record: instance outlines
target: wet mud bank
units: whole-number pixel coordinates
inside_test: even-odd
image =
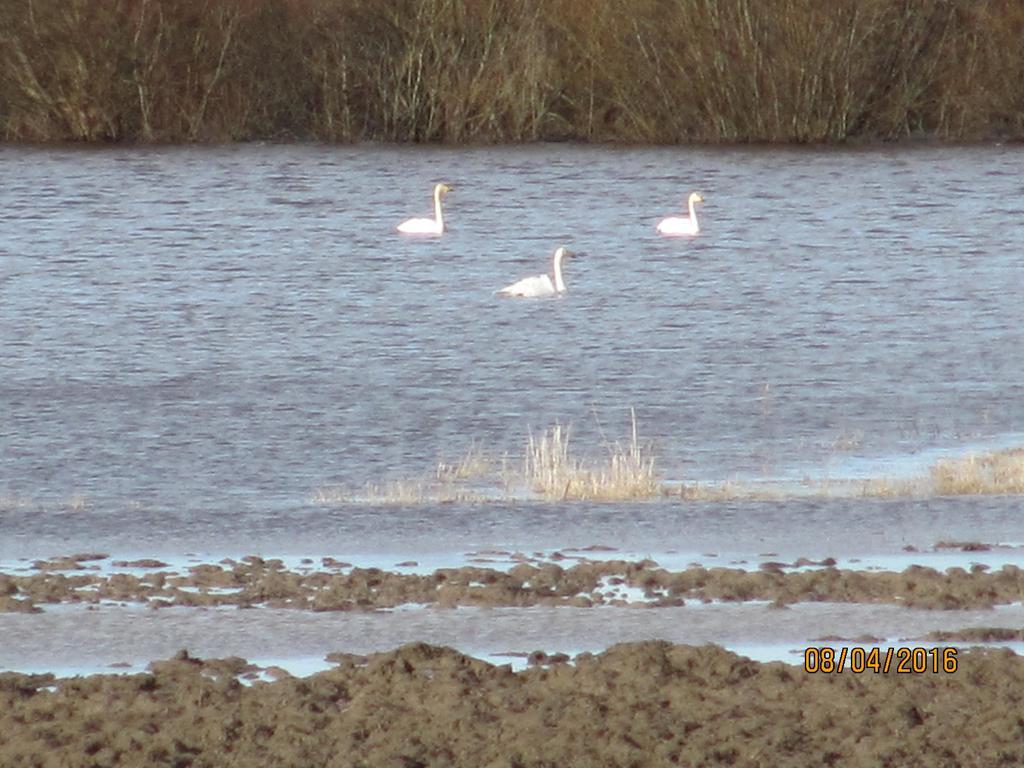
[[[735,766],[1024,765],[1024,725],[1019,716],[1019,693],[1024,687],[1024,660],[1002,650],[961,652],[956,672],[915,674],[813,674],[779,663],[759,664],[714,646],[697,647],[645,642],[617,645],[598,655],[580,654],[572,665],[537,656],[539,664],[521,672],[475,660],[448,648],[417,644],[370,656],[332,655],[338,667],[307,678],[293,678],[278,670],[274,681],[250,680],[254,670],[244,659],[199,660],[182,653],[140,675],[57,679],[50,675],[0,674],[0,764],[32,767],[104,765],[218,767],[248,765],[303,766],[597,766],[728,765]]]
[[[180,573],[163,569],[163,563],[154,559],[113,564],[136,572],[88,572],[88,559],[103,555],[77,555],[34,563],[35,574],[0,574],[0,612],[35,612],[50,604],[73,603],[92,607],[120,603],[142,603],[152,608],[234,606],[244,608],[261,606],[318,611],[374,611],[412,604],[439,607],[472,606],[495,607],[635,605],[640,606],[680,606],[692,602],[768,601],[779,607],[801,602],[886,603],[918,608],[954,610],[990,607],[1020,602],[1024,596],[1024,570],[1011,564],[993,570],[984,565],[937,570],[915,565],[897,573],[836,569],[831,561],[799,560],[793,563],[763,563],[758,571],[697,567],[671,572],[650,561],[587,561],[564,567],[555,563],[521,563],[506,570],[470,566],[438,570],[423,575],[356,567],[324,557],[319,566],[290,571],[281,560],[255,557],[192,566]]]

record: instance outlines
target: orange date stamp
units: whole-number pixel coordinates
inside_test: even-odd
[[[861,674],[866,672],[908,674],[952,674],[958,670],[957,648],[953,647],[918,647],[898,646],[885,648],[853,646],[811,646],[804,650],[803,670],[808,673],[840,674],[846,672]]]

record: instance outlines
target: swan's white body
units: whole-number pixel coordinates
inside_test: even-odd
[[[704,201],[702,196],[696,192],[692,192],[688,200],[689,217],[669,217],[662,220],[657,226],[657,231],[663,235],[697,235],[700,230],[696,214],[695,203]]]
[[[435,185],[433,193],[434,207],[434,218],[411,218],[399,224],[397,230],[402,233],[409,234],[426,234],[441,235],[445,230],[441,201],[442,196],[452,189],[447,185],[442,183]]]
[[[554,278],[546,274],[528,277],[518,281],[497,291],[500,294],[515,297],[525,297],[530,298],[554,296],[564,292],[566,288],[562,272],[562,263],[564,258],[573,255],[564,247],[560,247],[554,252],[553,263],[553,272]]]

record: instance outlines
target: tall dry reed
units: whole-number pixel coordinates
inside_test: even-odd
[[[632,421],[630,441],[626,444],[616,443],[607,446],[608,459],[588,464],[575,456],[570,448],[570,429],[557,423],[539,436],[530,435],[525,456],[524,475],[529,487],[542,496],[555,499],[596,500],[608,501],[650,498],[661,494],[661,482],[656,473],[654,456],[649,448],[641,444],[638,436],[635,413],[631,413]]]
[[[943,459],[932,465],[930,473],[936,495],[1018,494],[1024,494],[1024,449],[1010,449],[1001,451],[972,454],[963,457]]]
[[[562,139],[673,142],[700,141],[843,141],[856,138],[893,139],[920,134],[945,138],[1024,137],[1024,4],[1017,0],[545,0],[8,0],[0,5],[0,133],[8,141],[189,141],[298,138],[450,142]]]

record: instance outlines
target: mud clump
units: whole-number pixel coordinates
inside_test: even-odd
[[[39,613],[43,611],[30,599],[26,598],[20,599],[4,595],[0,595],[0,613]]]
[[[132,561],[116,560],[111,563],[112,567],[143,569],[151,569],[166,568],[170,566],[167,563],[153,558],[145,558]]]
[[[96,553],[83,553],[42,560],[33,561],[32,568],[36,570],[45,571],[61,571],[82,570],[87,567],[81,563],[105,559],[108,555]]]
[[[527,659],[527,663],[531,666],[549,666],[559,664],[566,664],[570,662],[570,657],[564,653],[557,653],[549,654],[543,651],[537,650],[528,654]]]
[[[957,673],[916,675],[874,674],[814,675],[780,663],[760,664],[713,646],[696,647],[646,642],[614,646],[600,655],[580,654],[574,664],[548,663],[515,673],[440,647],[416,644],[362,658],[338,654],[339,667],[313,676],[242,684],[253,668],[243,659],[201,660],[182,653],[141,675],[56,679],[49,675],[0,674],[0,764],[33,768],[98,765],[208,767],[230,765],[330,766],[608,766],[731,765],[735,766],[1024,765],[1017,704],[1024,681],[1024,661],[1006,652],[974,651],[961,654]]]
[[[655,608],[685,605],[689,602],[727,602],[766,601],[779,608],[798,602],[886,603],[926,609],[955,610],[990,607],[1020,601],[1024,595],[1024,570],[1009,564],[997,570],[982,567],[935,569],[912,565],[901,572],[869,572],[836,569],[829,560],[818,561],[813,568],[794,571],[792,563],[766,562],[756,571],[719,567],[694,567],[672,572],[651,561],[580,561],[567,568],[555,563],[518,563],[507,571],[475,566],[437,570],[430,574],[413,574],[347,566],[332,560],[327,570],[287,570],[280,560],[265,560],[251,556],[236,561],[190,566],[184,574],[151,570],[143,575],[83,571],[81,555],[38,563],[31,575],[0,573],[0,611],[27,611],[26,599],[34,606],[58,603],[140,602],[153,607],[261,606],[319,611],[377,611],[408,604],[495,607],[635,605]]]
[[[943,643],[957,642],[962,643],[991,643],[1024,642],[1024,629],[1014,629],[998,627],[973,627],[953,631],[937,630],[929,633],[923,638],[927,641]]]
[[[957,541],[943,540],[936,543],[935,548],[938,550],[950,549],[957,550],[964,552],[987,552],[992,550],[992,546],[983,542],[971,541]]]

